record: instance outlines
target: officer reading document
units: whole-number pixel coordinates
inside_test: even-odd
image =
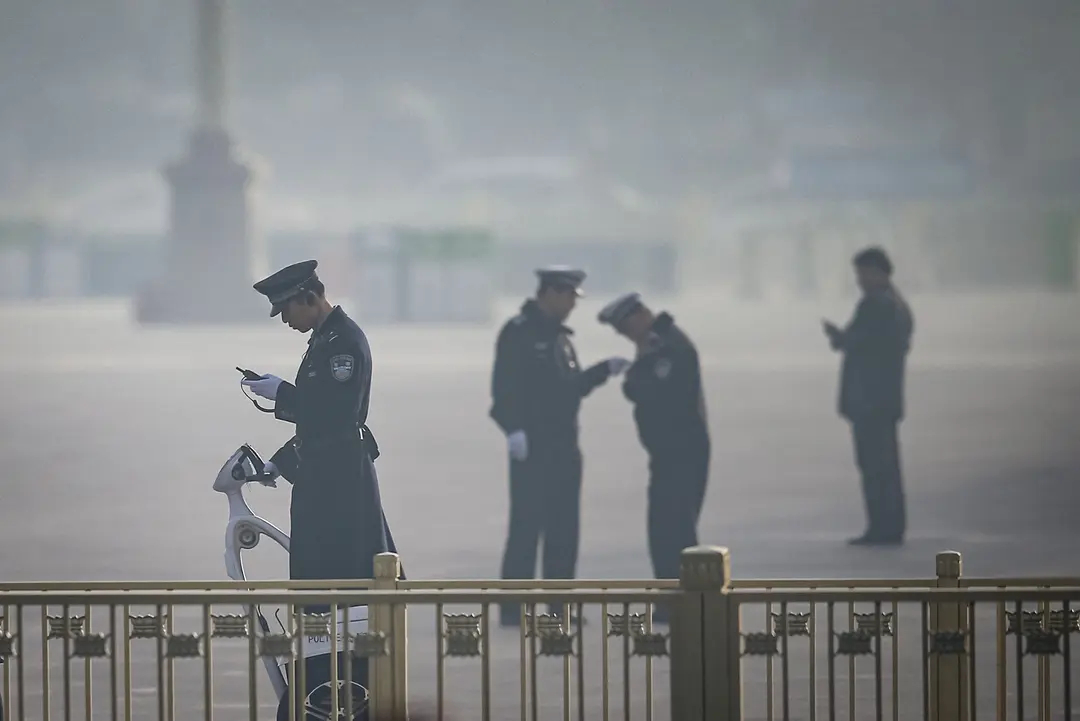
[[[266,471],[291,483],[290,579],[365,579],[374,577],[374,555],[397,551],[383,512],[374,463],[380,452],[367,424],[373,361],[365,333],[337,306],[331,306],[316,272],[317,261],[311,260],[286,267],[253,286],[271,302],[271,317],[278,315],[292,330],[312,334],[293,384],[271,374],[241,382],[256,395],[275,402],[274,418],[296,425],[293,437],[270,458]],[[330,679],[329,655],[308,658],[306,669],[309,692]],[[353,679],[366,688],[366,659],[356,659]],[[284,698],[278,712],[287,718],[287,702]],[[366,618],[366,609],[360,607],[350,615],[353,620],[359,612]],[[308,608],[306,612],[328,613],[325,608]],[[362,711],[364,703],[356,698],[354,708]]]
[[[649,548],[656,578],[678,578],[681,551],[685,548],[698,545],[697,526],[706,489],[710,457],[710,443],[698,355],[695,346],[667,312],[655,314],[641,301],[639,294],[631,293],[614,300],[599,313],[598,321],[612,327],[635,344],[638,354],[626,374],[623,386],[624,395],[634,406],[633,414],[640,439],[649,456],[648,512],[647,517]],[[654,620],[666,621],[666,609],[657,607]]]
[[[537,270],[539,285],[535,298],[525,301],[519,314],[505,324],[498,335],[491,387],[492,401],[490,416],[506,436],[510,467],[510,519],[501,575],[502,579],[523,579],[535,577],[538,543],[543,540],[542,577],[565,580],[575,577],[579,538],[582,462],[578,434],[578,416],[581,400],[629,365],[629,360],[614,357],[582,370],[571,340],[572,330],[563,325],[580,295],[586,272],[561,266]],[[501,606],[501,625],[518,625],[520,609],[515,603]]]

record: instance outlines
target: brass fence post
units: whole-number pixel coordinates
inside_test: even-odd
[[[741,644],[737,605],[730,595],[730,554],[727,548],[711,546],[696,546],[682,551],[680,575],[680,594],[674,605],[671,626],[671,697],[672,721],[741,721],[741,683],[739,671]]]
[[[370,633],[385,635],[388,653],[369,658],[370,716],[375,719],[407,719],[407,645],[404,603],[396,607],[387,604],[371,604],[368,611]],[[374,591],[397,591],[401,565],[399,556],[393,553],[380,553],[374,557]]]
[[[930,721],[966,721],[968,712],[967,707],[967,659],[961,654],[933,654],[935,646],[932,638],[929,646],[932,654],[929,660],[930,680]],[[953,602],[930,604],[930,629],[923,630],[930,633],[949,632],[965,632],[967,627],[965,603]],[[953,551],[944,551],[936,555],[936,588],[959,588],[962,565],[961,553]]]

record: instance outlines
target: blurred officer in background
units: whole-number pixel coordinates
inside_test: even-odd
[[[665,579],[678,578],[682,549],[698,545],[697,526],[706,490],[711,449],[698,354],[694,345],[668,312],[654,314],[642,301],[638,293],[629,293],[614,300],[599,313],[599,321],[612,327],[635,344],[638,353],[623,382],[624,394],[634,407],[633,414],[640,439],[649,456],[649,472],[647,524],[650,554],[656,578]],[[657,608],[654,619],[666,621],[666,609]]]
[[[572,331],[563,324],[576,304],[585,275],[585,271],[559,266],[536,270],[540,285],[535,297],[526,301],[519,314],[506,323],[498,335],[491,386],[492,398],[491,417],[506,436],[510,461],[510,509],[509,528],[501,572],[502,579],[527,579],[535,575],[538,542],[543,539],[542,578],[567,579],[575,577],[579,540],[582,458],[579,446],[578,414],[582,398],[630,365],[627,359],[611,358],[582,370],[570,338]],[[520,610],[516,603],[502,606],[500,620],[503,625],[518,625]]]
[[[906,515],[897,427],[904,416],[904,379],[914,322],[909,307],[891,280],[893,265],[883,249],[872,247],[860,251],[853,259],[857,282],[863,294],[849,325],[843,329],[823,320],[823,327],[833,349],[843,354],[838,411],[852,426],[857,464],[860,472],[868,520],[867,532],[849,542],[859,545],[897,545],[902,543],[906,528]]]

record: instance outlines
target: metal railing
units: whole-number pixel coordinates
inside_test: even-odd
[[[1071,635],[1080,632],[1080,578],[966,578],[961,575],[961,555],[945,551],[936,556],[936,575],[925,579],[796,580],[732,580],[725,570],[702,596],[702,634],[716,640],[705,645],[702,701],[685,712],[687,718],[734,719],[930,719],[935,721],[989,719],[1072,719],[1072,687],[1076,677],[1071,658]],[[726,570],[728,553],[723,549],[689,549],[705,562]]]
[[[0,584],[0,652],[4,719],[251,719],[277,715],[279,700],[260,664],[268,661],[285,669],[290,683],[281,713],[291,719],[412,718],[545,719],[673,719],[677,721],[764,719],[930,719],[934,721],[1071,719],[1071,635],[1080,632],[1080,578],[969,579],[961,576],[959,553],[938,553],[936,574],[923,579],[732,580],[727,549],[702,547],[685,550],[679,581],[400,581],[398,557],[386,553],[376,558],[376,578],[363,582],[223,582]],[[516,605],[516,623],[503,629],[499,609]]]

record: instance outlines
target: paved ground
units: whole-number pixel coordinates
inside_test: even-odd
[[[833,414],[837,362],[820,336],[819,317],[846,319],[848,304],[740,304],[718,297],[683,298],[669,305],[703,352],[715,458],[701,528],[702,541],[730,547],[736,577],[914,577],[932,574],[935,551],[960,550],[966,575],[1079,574],[1073,550],[1080,485],[1080,300],[1071,296],[1017,295],[952,299],[913,297],[917,328],[909,382],[910,417],[902,430],[912,529],[907,547],[888,551],[849,550],[842,539],[861,530],[862,513],[846,427]],[[289,436],[287,427],[255,412],[240,393],[235,364],[291,378],[305,341],[284,328],[165,330],[132,328],[123,305],[54,305],[0,307],[0,469],[0,580],[210,579],[223,577],[221,534],[226,515],[223,500],[208,487],[225,458],[245,440],[268,454]],[[371,421],[384,454],[378,464],[387,511],[411,578],[488,578],[497,572],[506,514],[503,441],[486,417],[493,328],[370,328],[376,362]],[[587,400],[582,415],[586,475],[581,577],[648,577],[644,527],[644,461],[623,396],[611,385]],[[596,298],[576,314],[579,352],[586,360],[629,349],[594,321]],[[497,708],[517,712],[517,646],[512,637],[499,637],[495,681]],[[421,655],[430,646],[434,621],[415,615],[413,698],[433,699],[433,664]],[[218,654],[217,703],[241,714],[244,677],[239,652]],[[465,702],[479,683],[479,662],[455,661],[446,681],[466,714],[476,707]],[[248,495],[258,513],[287,526],[288,491],[257,488]],[[285,561],[260,547],[250,575],[280,577]],[[610,682],[613,712],[621,718],[622,672],[616,665]],[[543,690],[559,716],[559,661]],[[667,696],[661,685],[656,694],[657,718],[667,717]],[[146,715],[157,712],[152,694],[138,702]],[[599,658],[599,624],[591,625],[595,648],[585,654]],[[202,692],[184,682],[181,704]],[[599,690],[599,669],[589,669],[589,687]],[[657,680],[666,679],[666,662],[656,663]],[[917,687],[904,695],[918,709]]]

